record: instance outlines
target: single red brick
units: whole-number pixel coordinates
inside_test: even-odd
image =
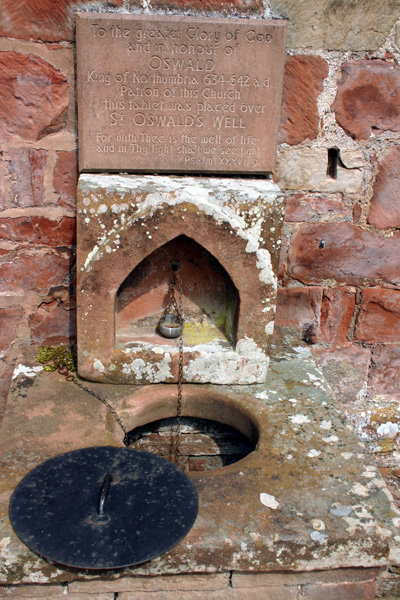
[[[0,53],[0,142],[9,139],[12,135],[17,135],[26,140],[38,140],[49,134],[62,130],[65,126],[68,106],[68,84],[64,76],[50,64],[33,54],[23,54],[16,52],[6,51]]]
[[[329,288],[324,290],[322,301],[320,322],[319,341],[328,342],[337,345],[342,345],[348,342],[348,335],[355,308],[355,292],[345,288]]]
[[[372,288],[363,290],[361,307],[356,327],[355,339],[370,342],[400,342],[400,291],[377,288]]]
[[[0,218],[0,240],[12,241],[19,243],[25,243],[55,247],[68,246],[75,244],[75,219],[71,217],[64,217],[59,221],[57,221],[40,216],[26,216],[17,218]]]
[[[304,224],[292,238],[288,259],[288,273],[290,277],[309,284],[317,283],[333,279],[343,285],[364,285],[380,283],[387,283],[395,286],[400,284],[400,275],[398,267],[398,257],[400,253],[400,234],[396,233],[391,238],[382,238],[349,223]]]
[[[72,265],[72,256],[65,253],[59,254],[49,251],[44,253],[40,252],[35,252],[21,251],[15,257],[11,257],[9,261],[0,262],[0,291],[16,293],[20,292],[35,291],[39,293],[47,293],[49,289],[54,286],[61,285],[68,281],[70,269]]]
[[[400,227],[400,146],[392,146],[386,150],[379,162],[379,171],[376,179],[368,217],[368,222],[380,229],[391,227]]]
[[[344,63],[342,67],[342,77],[338,84],[338,92],[331,109],[336,113],[336,120],[342,128],[354,138],[359,139],[368,139],[372,133],[380,133],[384,131],[400,131],[400,68],[393,62],[386,62],[382,60],[363,60]]]
[[[65,40],[74,41],[74,8],[78,9],[81,4],[79,0],[37,0],[21,0],[17,3],[12,0],[2,0],[0,27],[0,36],[31,40],[54,41]],[[100,7],[119,7],[123,5],[123,0],[100,0],[95,3]],[[87,0],[85,4],[94,4],[96,0]],[[132,5],[143,5],[138,2],[130,0]]]
[[[23,317],[23,309],[18,306],[16,307],[0,308],[0,328],[1,332],[0,341],[0,356],[3,357],[10,346],[16,339],[18,326]]]
[[[43,205],[45,196],[44,177],[44,170],[46,166],[48,157],[48,151],[41,149],[23,148],[9,151],[8,172],[9,176],[11,196],[9,206],[26,207]]]
[[[53,174],[53,186],[56,193],[59,197],[58,204],[67,208],[76,209],[76,203],[77,171],[77,156],[75,151],[61,151],[57,153],[57,162]]]
[[[319,118],[317,102],[318,95],[323,89],[323,81],[328,75],[329,68],[325,60],[316,56],[288,56],[285,64],[283,84],[283,94],[278,142],[293,145],[299,144],[305,139],[314,139],[318,136]]]
[[[334,197],[319,197],[300,193],[290,196],[286,199],[285,222],[316,222],[332,220],[351,220],[352,214],[351,208],[345,205],[342,198]]]
[[[33,342],[43,345],[57,345],[61,344],[70,345],[76,340],[76,310],[65,310],[62,305],[56,299],[49,303],[42,303],[38,308],[35,315],[30,321]]]
[[[277,306],[275,321],[276,327],[289,327],[295,329],[300,332],[301,336],[305,341],[313,343],[317,342],[323,287],[313,287],[309,288],[303,287],[278,289]]]

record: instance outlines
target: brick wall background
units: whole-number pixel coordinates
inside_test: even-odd
[[[340,0],[229,0],[100,0],[81,3],[74,0],[48,0],[24,1],[3,0],[0,9],[0,394],[3,407],[14,362],[21,344],[33,343],[50,344],[69,343],[75,337],[74,274],[76,159],[76,115],[74,81],[74,11],[79,10],[118,10],[289,19],[289,29],[277,166],[273,178],[287,193],[285,232],[282,248],[277,325],[296,343],[311,344],[323,370],[344,401],[361,435],[371,444],[371,451],[396,461],[399,392],[400,336],[400,31],[399,0],[344,2]],[[383,436],[377,430],[390,421],[396,426]]]

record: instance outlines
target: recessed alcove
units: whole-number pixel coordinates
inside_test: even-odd
[[[131,344],[140,341],[166,345],[176,345],[176,340],[169,340],[161,336],[157,331],[157,324],[170,298],[170,283],[173,272],[171,264],[179,264],[178,272],[182,283],[176,286],[176,298],[178,302],[182,291],[182,306],[185,323],[183,335],[184,346],[192,346],[217,340],[222,347],[234,346],[236,337],[239,303],[239,294],[227,272],[213,255],[194,240],[184,235],[180,235],[154,251],[137,265],[119,287],[116,297],[116,347],[129,348]]]

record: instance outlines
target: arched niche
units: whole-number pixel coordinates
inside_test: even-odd
[[[125,348],[140,341],[156,344],[175,344],[175,342],[162,337],[156,330],[158,322],[168,302],[170,281],[173,273],[172,264],[178,262],[182,286],[182,306],[185,320],[184,337],[184,346],[191,346],[217,341],[222,347],[235,347],[239,309],[239,294],[230,276],[217,259],[203,246],[186,235],[179,235],[155,250],[140,262],[130,273],[120,285],[115,300],[116,347]]]

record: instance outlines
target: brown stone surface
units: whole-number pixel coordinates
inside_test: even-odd
[[[287,56],[285,64],[283,86],[283,91],[278,143],[287,143],[291,145],[297,145],[307,138],[312,140],[318,136],[319,120],[317,101],[318,96],[323,88],[323,80],[328,74],[328,63],[323,59],[316,56]]]
[[[8,308],[0,308],[0,328],[1,332],[0,341],[0,357],[3,357],[9,347],[16,339],[18,326],[23,317],[23,311],[21,307],[10,307]]]
[[[396,233],[391,238],[382,238],[349,223],[323,223],[302,225],[292,239],[288,260],[288,275],[305,283],[312,284],[317,282],[333,280],[341,285],[370,285],[379,282],[395,285],[400,285],[400,276],[398,268],[398,258],[400,251],[400,235]]]
[[[259,588],[243,588],[239,590],[228,588],[226,590],[212,591],[207,591],[206,596],[207,600],[297,600],[298,596],[298,591],[297,587],[289,587],[273,587],[265,589]],[[170,592],[158,592],[146,594],[146,600],[178,600],[177,592]],[[205,600],[205,593],[197,590],[192,592],[179,592],[179,600]],[[118,600],[136,600],[137,597],[135,593],[123,592],[120,595]]]
[[[32,291],[43,292],[47,293],[50,287],[61,285],[68,280],[72,259],[67,253],[59,254],[49,251],[37,252],[24,250],[15,255],[12,254],[0,263],[0,292],[18,293]]]
[[[79,162],[81,171],[178,172],[223,173],[264,173],[272,171],[274,167],[281,95],[286,29],[285,21],[148,16],[110,14],[100,16],[82,12],[77,19],[77,47]],[[158,37],[153,37],[154,31],[163,36],[162,49]]]
[[[77,0],[58,0],[54,2],[50,0],[35,0],[35,2],[24,0],[17,4],[11,0],[3,0],[0,7],[0,36],[16,38],[47,41],[52,42],[62,40],[74,40],[74,11],[82,4]],[[123,0],[101,0],[97,2],[86,0],[85,5],[95,4],[96,7],[119,7],[123,6]],[[130,0],[130,4],[134,7],[140,4],[134,0]]]
[[[27,216],[15,218],[1,218],[0,214],[0,240],[16,242],[22,244],[30,244],[56,247],[69,246],[75,244],[75,219],[71,217],[63,217],[59,221],[40,216]]]
[[[35,315],[29,322],[33,342],[40,345],[45,345],[56,346],[60,344],[69,345],[76,341],[76,315],[75,310],[69,310],[56,300],[46,303],[42,303],[38,308]]]
[[[400,227],[400,146],[392,146],[385,151],[379,162],[378,169],[379,169],[375,183],[368,216],[368,222],[380,229],[395,227]]]
[[[369,139],[372,134],[376,135],[385,131],[400,131],[400,69],[395,62],[390,63],[379,60],[369,61],[346,62],[342,67],[342,77],[338,84],[338,92],[331,109],[336,113],[336,119],[339,124],[351,137],[358,139]]]
[[[346,206],[342,197],[322,196],[314,196],[300,193],[287,197],[286,201],[285,222],[313,222],[344,221],[351,221],[352,217],[352,210],[350,206]]]
[[[327,0],[317,0],[313,2],[306,0],[269,0],[268,5],[278,15],[287,19],[289,23],[288,36],[288,47],[338,49],[354,51],[359,50],[370,50],[379,48],[386,38],[392,27],[398,19],[398,0],[388,0],[383,3],[373,1],[355,2],[346,2]]]
[[[362,291],[362,298],[361,307],[356,327],[355,339],[370,342],[400,342],[400,290],[387,290],[379,288],[370,288]]]
[[[249,15],[262,15],[263,11],[263,4],[261,0],[234,0],[230,1],[224,0],[152,0],[151,5],[153,9],[171,9],[187,11],[189,9],[191,14],[198,13],[217,13],[221,16]]]
[[[0,53],[0,141],[4,141],[15,135],[27,140],[38,140],[50,134],[64,129],[66,122],[68,102],[68,84],[65,78],[59,71],[36,55],[5,51]]]
[[[327,174],[328,162],[328,149],[324,148],[295,147],[284,148],[278,155],[278,164],[275,172],[274,179],[281,188],[288,190],[321,192],[326,193],[360,193],[363,181],[364,163],[363,153],[359,150],[341,150],[336,179]]]
[[[14,149],[9,152],[7,156],[6,166],[8,175],[10,194],[8,202],[8,206],[12,207],[16,206],[19,207],[40,206],[44,204],[46,196],[44,182],[45,170],[48,158],[48,151],[43,149],[24,148],[20,149]]]
[[[336,399],[341,403],[353,403],[357,400],[357,395],[364,386],[368,379],[369,370],[371,358],[371,353],[370,349],[350,344],[341,348],[328,351],[325,347],[313,346],[313,353],[317,359],[317,363],[335,394]]]
[[[276,316],[275,321],[276,327],[291,328],[298,331],[302,339],[307,338],[307,341],[314,343],[318,340],[319,320],[321,305],[323,288],[319,287],[313,287],[309,288],[301,287],[299,288],[280,288],[278,291]]]
[[[338,584],[359,582],[366,583],[375,580],[380,573],[380,569],[334,569],[336,570],[316,571],[311,571],[304,573],[287,572],[263,573],[258,572],[248,573],[233,572],[231,580],[233,588],[250,587],[258,587],[281,586],[285,585],[290,586],[304,586],[308,584]]]
[[[14,367],[12,364],[8,364],[2,360],[0,360],[0,424],[4,413],[5,408],[11,382]]]
[[[57,153],[57,160],[53,174],[53,186],[56,193],[59,197],[58,204],[67,208],[74,209],[76,208],[76,196],[77,174],[77,155],[75,151],[61,151]]]
[[[348,341],[349,332],[355,309],[355,292],[346,288],[329,288],[324,290],[321,308],[319,341],[327,342],[337,345],[345,345]]]
[[[69,593],[87,593],[96,594],[102,591],[107,592],[112,591],[117,593],[126,592],[167,592],[165,591],[179,592],[198,591],[207,592],[219,590],[227,590],[229,583],[229,573],[209,573],[205,574],[174,575],[155,577],[123,577],[116,579],[103,579],[91,581],[81,581],[71,582],[68,586]]]
[[[375,393],[384,394],[398,394],[400,387],[400,344],[395,344],[376,345],[373,351],[371,371],[370,374],[370,383]]]
[[[361,600],[374,600],[376,593],[376,585],[374,581],[369,582],[346,583],[338,584],[317,584],[305,586],[303,593],[307,600]]]

